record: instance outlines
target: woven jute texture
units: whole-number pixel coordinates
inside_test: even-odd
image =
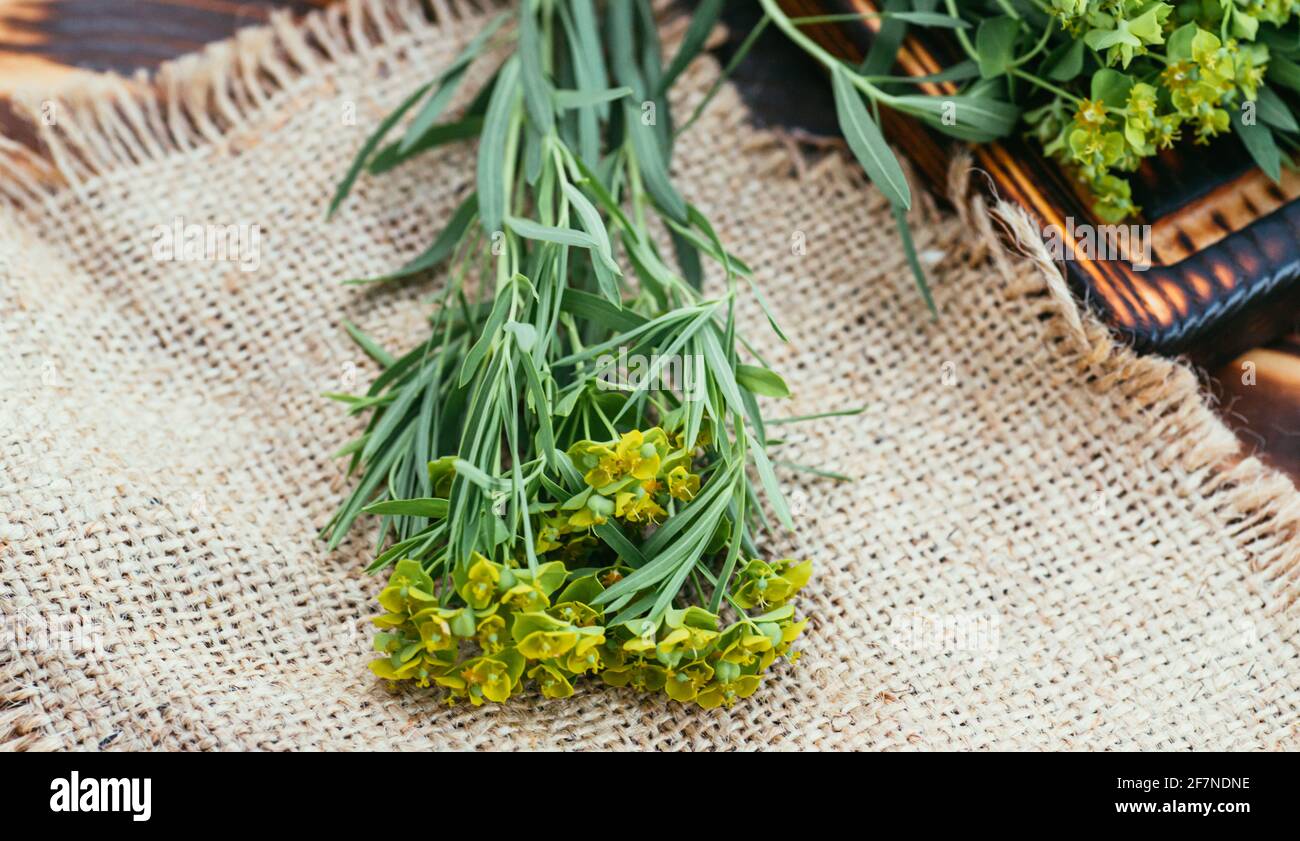
[[[1018,210],[959,195],[960,215],[914,210],[916,244],[932,276],[941,317],[927,318],[880,196],[836,158],[799,177],[780,141],[751,127],[738,96],[726,89],[679,145],[674,177],[753,267],[790,337],[783,344],[749,311],[745,327],[796,391],[767,409],[778,417],[865,405],[864,414],[787,427],[781,459],[850,473],[850,484],[783,469],[799,528],[766,544],[771,554],[813,558],[818,570],[800,606],[812,619],[798,664],[780,666],[756,695],[730,710],[705,712],[589,683],[566,702],[526,695],[500,707],[448,708],[430,691],[391,691],[370,677],[368,616],[381,582],[362,573],[372,535],[363,531],[332,555],[315,536],[347,486],[333,452],[360,427],[320,393],[362,387],[375,370],[341,330],[346,318],[399,351],[421,341],[437,277],[371,292],[338,283],[398,267],[428,243],[473,178],[471,150],[450,148],[384,178],[366,179],[330,223],[322,211],[357,145],[387,110],[451,56],[483,20],[481,10],[437,2],[432,23],[403,1],[346,5],[295,25],[284,19],[166,68],[154,79],[106,80],[55,103],[30,103],[45,146],[38,155],[4,144],[0,250],[0,746],[11,749],[732,748],[1272,749],[1297,746],[1300,685],[1296,644],[1300,505],[1293,486],[1248,455],[1206,405],[1191,371],[1175,362],[1133,356],[1075,306]],[[260,226],[259,265],[155,260],[155,226],[183,223]],[[692,108],[716,70],[702,63],[682,85],[681,108]],[[1030,257],[1010,256],[989,245],[1003,225],[1022,237]]]

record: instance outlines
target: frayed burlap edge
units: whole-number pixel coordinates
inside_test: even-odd
[[[14,99],[14,110],[33,127],[41,147],[38,151],[0,136],[0,201],[17,209],[47,201],[66,189],[78,191],[87,181],[212,144],[228,143],[245,127],[268,114],[283,97],[292,96],[299,83],[324,66],[362,60],[379,47],[392,48],[436,32],[452,33],[459,25],[507,5],[506,0],[426,0],[431,21],[421,0],[343,0],[295,20],[287,11],[273,12],[268,25],[244,28],[230,38],[161,65],[155,71],[139,70],[130,78],[108,73],[82,79],[47,98],[26,90]]]
[[[63,92],[55,105],[57,117],[51,124],[40,119],[48,101],[28,96],[15,104],[37,129],[40,151],[0,138],[0,204],[16,211],[84,192],[87,184],[153,161],[232,141],[240,132],[259,123],[313,70],[336,63],[360,60],[380,45],[391,48],[445,29],[502,5],[494,0],[431,0],[435,18],[430,22],[418,0],[348,0],[295,21],[277,13],[268,26],[245,29],[229,40],[162,66],[155,74],[98,77]],[[950,195],[966,230],[970,254],[993,265],[1005,299],[1039,322],[1041,339],[1090,390],[1115,392],[1155,429],[1165,448],[1153,455],[1163,467],[1185,471],[1195,492],[1231,526],[1232,534],[1249,552],[1252,573],[1259,573],[1272,591],[1262,596],[1270,614],[1289,614],[1300,594],[1300,498],[1290,480],[1252,456],[1212,409],[1191,368],[1182,362],[1136,354],[1075,300],[1058,265],[1054,264],[1025,209],[977,189],[969,156],[959,155],[950,168]],[[833,153],[811,168],[790,166],[789,149],[777,133],[759,130],[753,143],[770,155],[767,166],[815,181],[830,180],[857,189],[864,178],[851,160]],[[0,734],[9,734],[21,707],[0,714]],[[928,216],[937,211],[924,201],[914,214]]]
[[[1001,291],[1008,302],[1019,302],[1040,325],[1040,338],[1089,389],[1098,392],[1113,391],[1155,430],[1166,447],[1154,456],[1162,468],[1186,471],[1197,494],[1232,526],[1232,534],[1250,552],[1251,568],[1275,589],[1264,598],[1272,615],[1286,615],[1300,598],[1300,495],[1291,479],[1254,457],[1214,409],[1193,368],[1184,361],[1137,353],[1130,345],[1118,341],[1110,329],[1072,294],[1062,268],[1053,260],[1031,215],[1022,206],[999,197],[990,176],[976,168],[968,151],[955,154],[948,171],[948,197],[961,220],[970,259],[990,263],[1003,284]],[[792,168],[810,179],[838,180],[856,190],[867,182],[857,165],[844,154],[832,153],[811,167]],[[775,132],[757,131],[758,142],[770,148],[773,159],[760,172],[792,171],[788,163],[789,147]],[[932,218],[939,212],[924,190],[913,192],[924,199],[912,210],[913,217]]]
[[[1286,614],[1300,597],[1300,497],[1291,479],[1247,453],[1244,445],[1214,410],[1192,367],[1184,361],[1140,354],[1118,340],[1091,310],[1080,305],[1070,289],[1062,269],[1053,261],[1040,233],[1041,228],[1022,206],[972,187],[973,175],[979,175],[967,153],[955,157],[949,169],[949,194],[964,225],[989,245],[989,256],[1005,283],[1005,295],[1025,302],[1042,323],[1042,338],[1091,390],[1115,390],[1143,416],[1166,444],[1166,449],[1156,455],[1163,467],[1179,467],[1193,479],[1195,491],[1233,526],[1232,535],[1249,548],[1252,568],[1275,588],[1268,601],[1271,614]]]

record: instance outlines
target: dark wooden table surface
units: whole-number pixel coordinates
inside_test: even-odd
[[[6,106],[7,98],[25,85],[47,90],[80,74],[108,71],[130,72],[200,48],[206,43],[226,37],[240,27],[266,21],[272,9],[286,9],[298,15],[332,0],[0,0],[0,134],[26,141],[31,135]],[[1205,372],[1206,389],[1217,398],[1220,411],[1249,447],[1296,478],[1300,478],[1300,329],[1294,334],[1263,348],[1254,349],[1215,371]],[[818,135],[834,129],[827,116],[835,113],[826,86],[797,51],[791,51],[773,27],[740,70],[738,82],[761,120]],[[742,33],[754,15],[751,4],[728,4],[728,23]],[[808,84],[793,84],[803,72]],[[799,97],[788,95],[797,87]]]

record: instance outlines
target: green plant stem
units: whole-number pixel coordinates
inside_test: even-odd
[[[771,21],[770,17],[764,16],[753,28],[738,48],[718,78],[712,85],[686,122],[676,130],[674,137],[680,136],[695,123],[740,63],[745,58]]]
[[[970,59],[978,61],[979,56],[968,36],[961,30],[956,30],[956,36],[958,41]],[[947,9],[951,17],[961,18],[957,8],[955,0],[945,0]]]
[[[768,16],[788,37],[829,70],[839,67],[845,70],[852,83],[873,101],[888,104],[895,102],[896,98],[879,89],[846,64],[833,56],[798,28],[777,4],[775,0],[759,0]]]
[[[1042,36],[1032,49],[1020,58],[1012,62],[1012,68],[1018,68],[1031,60],[1041,52],[1049,42],[1053,31],[1054,20],[1050,18]]]
[[[1057,95],[1077,105],[1081,103],[1082,99],[1057,86],[1043,80],[1027,72],[1014,67],[1009,72],[1016,77],[1024,79],[1032,84]]]

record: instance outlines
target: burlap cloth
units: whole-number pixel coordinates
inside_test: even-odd
[[[368,615],[381,582],[362,574],[371,533],[328,555],[315,536],[346,485],[331,452],[360,428],[319,392],[364,386],[374,369],[340,330],[346,317],[399,350],[421,340],[434,279],[369,293],[336,282],[396,267],[426,244],[473,175],[468,149],[452,149],[382,179],[366,179],[332,223],[321,221],[334,184],[374,122],[472,35],[480,13],[438,2],[435,25],[407,1],[362,4],[255,31],[164,69],[155,81],[106,81],[59,104],[40,156],[6,145],[0,230],[0,585],[0,746],[7,748],[762,748],[1251,749],[1296,747],[1300,678],[1297,656],[1298,498],[1292,485],[1247,455],[1206,405],[1188,368],[1122,350],[1068,299],[1055,270],[990,250],[990,211],[967,195],[963,217],[916,211],[916,244],[930,267],[942,318],[926,317],[880,197],[837,159],[798,179],[780,142],[748,125],[741,101],[728,89],[679,145],[676,178],[765,284],[791,340],[781,345],[751,312],[747,328],[795,388],[794,399],[768,407],[777,416],[867,405],[863,415],[788,428],[782,458],[852,473],[852,485],[785,471],[797,516],[797,535],[768,541],[772,552],[814,558],[818,571],[801,605],[812,618],[802,658],[733,710],[705,712],[593,684],[560,703],[528,695],[499,708],[447,708],[423,690],[393,694],[370,677]],[[152,260],[153,226],[185,222],[261,225],[261,268]],[[716,70],[704,64],[683,84],[683,108],[691,108]]]

